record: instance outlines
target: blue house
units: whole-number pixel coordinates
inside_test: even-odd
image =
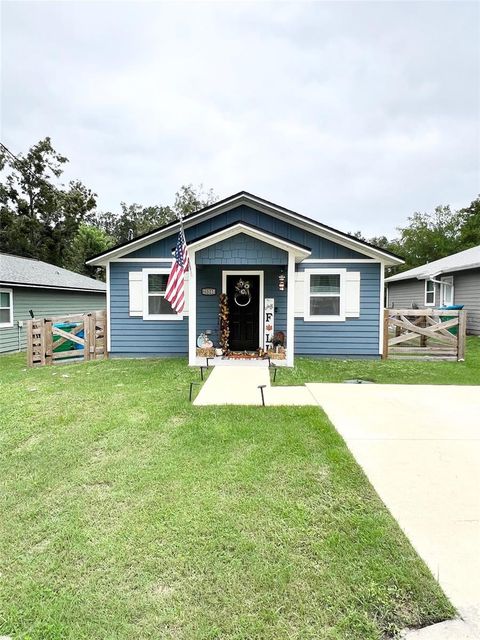
[[[90,259],[89,264],[106,268],[107,277],[108,347],[112,356],[153,356],[188,355],[190,365],[198,364],[198,347],[205,332],[218,347],[219,295],[227,293],[230,331],[229,348],[233,353],[275,349],[271,344],[282,343],[286,365],[293,365],[295,355],[304,355],[349,358],[379,358],[383,343],[384,267],[403,263],[399,257],[321,223],[246,192],[240,192],[190,215],[183,220],[191,267],[185,282],[186,305],[182,313],[176,313],[165,299],[165,291],[180,223],[174,222]]]

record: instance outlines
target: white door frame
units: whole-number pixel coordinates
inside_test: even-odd
[[[244,270],[238,268],[231,270],[222,270],[222,293],[227,294],[227,276],[244,275],[256,275],[260,276],[259,307],[259,324],[258,331],[259,329],[258,343],[259,347],[264,348],[264,334],[263,330],[264,308],[264,270]]]

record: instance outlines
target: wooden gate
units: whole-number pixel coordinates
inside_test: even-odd
[[[443,360],[456,360],[463,361],[465,357],[466,327],[466,310],[410,309],[386,309],[384,317],[384,339],[383,358],[400,359]]]
[[[105,310],[88,313],[29,320],[27,324],[27,358],[29,366],[41,366],[63,361],[91,360],[100,357],[107,357],[107,323]]]

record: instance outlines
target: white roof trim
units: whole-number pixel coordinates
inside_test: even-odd
[[[107,291],[106,289],[92,289],[76,287],[70,287],[40,284],[19,283],[15,282],[4,282],[0,282],[0,286],[4,286],[12,288],[21,287],[29,288],[52,289],[57,290],[87,293],[100,294],[106,295]]]
[[[199,219],[208,219],[232,208],[243,204],[252,206],[258,210],[285,220],[315,234],[352,249],[364,255],[381,259],[387,265],[394,265],[403,264],[403,260],[392,256],[379,249],[367,246],[353,238],[346,238],[339,232],[325,227],[321,223],[311,220],[307,220],[296,214],[273,204],[264,202],[249,194],[240,193],[224,201],[214,204],[184,221],[184,228],[188,229],[197,223]],[[145,237],[134,240],[126,245],[113,249],[98,257],[90,260],[85,263],[96,266],[103,266],[112,259],[123,256],[170,235],[177,233],[180,227],[180,222],[153,232]]]
[[[236,235],[243,233],[268,244],[274,246],[287,252],[290,251],[294,254],[297,262],[299,262],[310,255],[311,251],[298,245],[289,242],[259,230],[255,229],[244,223],[238,223],[226,229],[213,233],[209,236],[192,243],[187,247],[190,252],[193,253],[218,243]]]
[[[439,275],[480,268],[480,245],[457,253],[411,269],[392,276],[386,279],[386,284],[407,280],[422,280],[437,276]]]

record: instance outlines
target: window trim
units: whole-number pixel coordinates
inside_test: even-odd
[[[450,306],[455,304],[454,299],[455,301],[455,295],[454,291],[455,289],[454,280],[454,276],[453,275],[449,276],[442,276],[441,279],[442,283],[440,286],[440,302],[442,306]],[[444,299],[445,295],[445,291],[449,292],[451,296],[451,302],[446,302]]]
[[[305,269],[304,296],[304,320],[310,322],[342,322],[346,320],[346,314],[345,310],[346,304],[346,279],[347,269]],[[339,297],[339,315],[310,315],[310,302],[311,298],[310,285],[311,275],[340,275],[340,289],[339,294],[325,294],[315,296],[317,297]]]
[[[5,293],[9,294],[10,303],[8,307],[1,307],[1,309],[9,309],[9,322],[0,322],[0,328],[9,328],[13,327],[13,288],[0,288],[0,293]]]
[[[424,299],[424,303],[426,307],[431,307],[435,306],[436,302],[436,285],[434,281],[427,279],[425,281]],[[427,294],[433,292],[433,302],[428,302],[427,299]],[[428,291],[428,283],[431,282],[433,286],[433,290],[432,291]]]
[[[150,296],[148,288],[148,276],[152,274],[155,275],[169,275],[171,270],[170,268],[149,268],[145,269],[142,269],[143,285],[143,320],[164,321],[172,321],[183,320],[184,316],[184,313],[168,314],[149,314],[149,298]]]

